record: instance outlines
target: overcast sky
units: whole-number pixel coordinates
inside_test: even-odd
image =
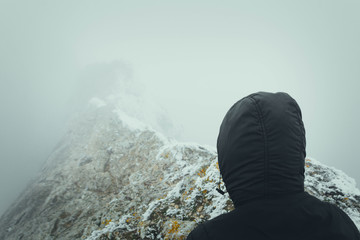
[[[297,100],[302,110],[307,137],[307,155],[327,164],[341,169],[360,182],[358,153],[360,129],[359,91],[360,87],[360,2],[340,0],[276,1],[226,1],[185,1],[136,1],[89,1],[36,1],[0,0],[0,105],[1,109],[0,130],[0,215],[39,170],[66,127],[66,122],[73,112],[82,108],[88,97],[100,88],[106,91],[111,82],[121,74],[135,82],[143,94],[166,109],[170,118],[183,129],[180,140],[215,146],[220,123],[226,112],[234,102],[251,93],[259,91],[287,92]]]

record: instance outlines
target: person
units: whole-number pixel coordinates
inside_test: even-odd
[[[295,100],[286,93],[276,93],[258,92],[245,97],[234,104],[227,113],[221,125],[217,143],[219,169],[228,193],[234,204],[235,209],[228,213],[221,215],[198,226],[188,235],[187,240],[217,239],[226,240],[326,240],[360,240],[360,235],[358,229],[352,221],[340,208],[327,202],[323,202],[304,191],[304,169],[306,152],[305,148],[306,142],[301,110]]]

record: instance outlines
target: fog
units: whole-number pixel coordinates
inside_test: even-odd
[[[182,129],[181,134],[168,133],[180,140],[215,146],[220,123],[226,112],[234,102],[251,93],[259,91],[286,91],[295,98],[302,109],[307,138],[307,155],[342,170],[360,182],[358,148],[360,113],[359,107],[360,71],[360,28],[359,1],[323,1],[317,0],[297,1],[118,1],[32,1],[0,0],[0,104],[1,108],[0,131],[0,215],[26,186],[27,182],[35,176],[65,131],[67,123],[73,114],[86,106],[88,99],[94,95],[105,96],[121,88],[112,88],[119,82],[132,82],[126,91],[135,91],[137,96],[149,99],[166,110],[176,129]]]

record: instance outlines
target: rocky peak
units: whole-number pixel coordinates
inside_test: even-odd
[[[0,239],[185,239],[187,235],[197,224],[233,209],[233,205],[227,194],[223,196],[216,191],[220,177],[215,149],[194,144],[179,143],[166,137],[111,105],[103,104],[96,100],[94,106],[81,114],[72,122],[67,133],[54,150],[42,170],[38,178],[33,181],[0,219]],[[324,165],[313,159],[306,159],[306,191],[325,201],[335,203],[347,213],[360,229],[360,192],[355,186],[355,181],[347,176],[341,171]]]

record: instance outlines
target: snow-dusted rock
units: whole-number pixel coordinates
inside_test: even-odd
[[[185,239],[188,233],[199,223],[231,210],[233,206],[227,194],[221,196],[216,190],[220,177],[215,149],[194,144],[181,143],[171,140],[139,121],[132,118],[122,111],[100,101],[95,101],[92,108],[85,112],[75,120],[44,166],[39,177],[32,182],[19,198],[0,219],[0,239]],[[360,192],[355,186],[355,182],[341,171],[328,167],[313,159],[307,159],[306,164],[306,190],[319,198],[336,204],[347,212],[360,229]]]

